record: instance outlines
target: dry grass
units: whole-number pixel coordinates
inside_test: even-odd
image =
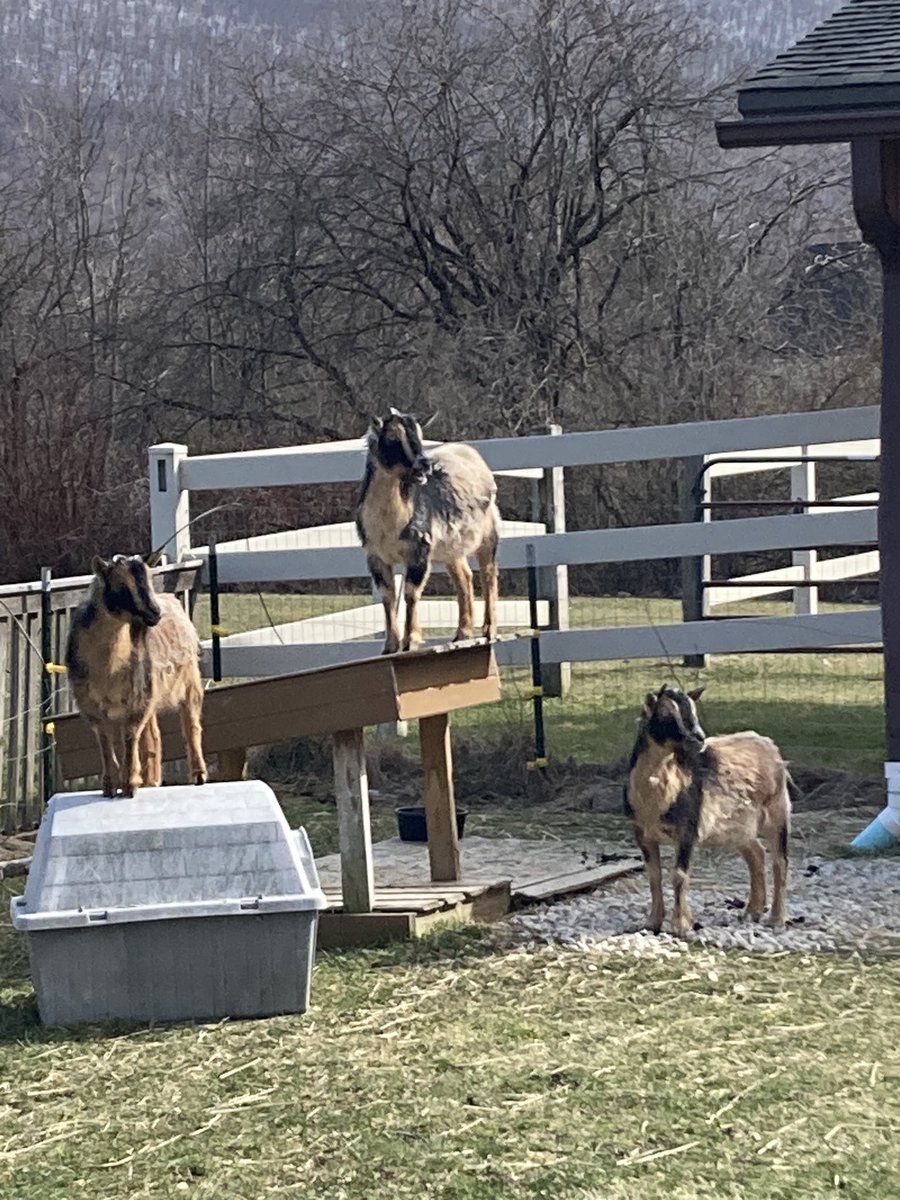
[[[192,1196],[236,1200],[309,1195],[319,1200],[438,1197],[455,1200],[528,1197],[757,1198],[840,1195],[876,1200],[898,1194],[898,1071],[893,1027],[900,963],[886,959],[712,956],[697,949],[672,961],[609,959],[557,948],[528,949],[505,940],[501,932],[459,931],[432,942],[382,951],[320,956],[314,976],[312,1009],[303,1017],[173,1029],[91,1030],[74,1036],[37,1027],[21,948],[4,927],[0,951],[5,980],[0,992],[0,1194],[7,1200]]]

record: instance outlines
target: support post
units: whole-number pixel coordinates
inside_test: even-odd
[[[51,569],[46,567],[41,569],[41,627],[40,634],[41,656],[40,699],[40,737],[41,759],[40,780],[42,805],[46,806],[52,794],[55,774],[54,765],[54,744],[52,734],[53,678],[46,666],[53,658],[53,617],[51,597]]]
[[[883,278],[880,496],[878,514],[887,760],[885,764],[887,807],[853,843],[856,848],[877,850],[900,843],[900,606],[893,602],[900,585],[900,141],[866,137],[852,141],[852,180],[854,208],[864,239],[877,248],[881,261]]]
[[[218,777],[220,782],[229,781],[239,781],[244,779],[246,763],[246,747],[233,747],[217,752],[219,770]]]
[[[682,459],[679,480],[679,499],[680,521],[691,522],[708,520],[709,512],[699,506],[709,495],[708,473],[703,471],[705,460],[703,456],[693,456]],[[702,585],[709,573],[709,555],[681,558],[682,610],[682,619],[686,622],[702,620],[705,614],[705,590]],[[683,661],[685,668],[703,668],[706,664],[706,656],[702,654],[685,654]]]
[[[445,713],[421,718],[419,723],[421,752],[424,774],[424,803],[426,814],[431,880],[441,882],[460,880],[460,859],[452,769],[452,755],[448,717]]]
[[[802,503],[801,512],[809,512],[808,502],[816,500],[816,464],[811,462],[797,464],[791,468],[791,498]],[[795,615],[809,615],[818,613],[818,587],[806,586],[793,589],[793,606]],[[792,551],[792,563],[801,568],[803,582],[810,583],[817,560],[817,551],[812,548]],[[800,455],[807,456],[812,452],[809,446],[800,446]]]
[[[538,597],[548,601],[549,616],[548,629],[569,630],[569,592],[568,569],[565,564],[538,568]],[[538,515],[535,519],[544,522],[548,533],[561,533],[566,531],[564,468],[550,467],[544,470],[543,478],[538,482]],[[571,687],[571,663],[552,663],[543,666],[543,687],[545,696],[565,698]],[[562,433],[561,424],[549,423],[540,433],[559,437]]]
[[[341,869],[343,910],[352,913],[368,913],[374,909],[374,876],[363,729],[355,729],[337,732],[333,739],[333,758]]]
[[[182,444],[162,443],[151,447],[149,451],[149,477],[151,532],[151,549],[161,547],[169,561],[177,562],[185,558],[190,547],[189,514],[189,493],[182,488],[180,480],[180,465],[188,456],[188,447]]]

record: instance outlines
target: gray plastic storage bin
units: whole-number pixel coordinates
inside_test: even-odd
[[[291,831],[271,789],[259,780],[141,790],[134,798],[104,799],[96,793],[57,794],[51,799],[39,831],[25,893],[11,901],[12,924],[27,935],[41,1021],[51,1025],[120,1019],[159,1021],[253,1017],[307,1010],[319,911],[327,906],[305,830]]]

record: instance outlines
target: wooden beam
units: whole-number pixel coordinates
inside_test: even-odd
[[[374,905],[374,868],[373,864],[363,729],[354,729],[336,732],[333,741],[333,756],[341,867],[343,906],[348,913],[370,913]]]
[[[422,718],[419,723],[421,751],[424,774],[424,800],[428,833],[428,846],[432,881],[455,881],[461,879],[460,860],[452,770],[452,756],[448,716],[444,713]]]

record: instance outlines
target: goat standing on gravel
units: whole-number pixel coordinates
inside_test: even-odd
[[[769,920],[776,929],[784,926],[791,807],[789,790],[793,785],[779,750],[771,740],[752,731],[707,738],[698,721],[695,703],[703,689],[685,693],[664,684],[658,693],[647,693],[624,795],[625,813],[633,819],[636,839],[647,865],[652,896],[648,927],[659,933],[665,916],[660,863],[660,842],[663,837],[675,843],[673,932],[682,937],[691,929],[692,920],[687,898],[691,858],[696,844],[732,846],[744,856],[750,870],[750,894],[745,916],[758,921],[766,908],[765,852],[757,837],[766,836],[773,859],[773,901]]]
[[[422,429],[414,417],[392,409],[386,418],[373,418],[368,437],[368,455],[356,516],[359,538],[367,553],[369,570],[382,598],[386,621],[385,654],[415,648],[423,639],[416,609],[434,562],[445,564],[455,586],[459,609],[455,641],[471,637],[474,618],[474,589],[467,557],[475,553],[479,565],[484,606],[483,636],[493,638],[496,634],[498,587],[496,559],[500,522],[494,477],[479,453],[466,444],[442,444],[426,453],[422,445]],[[393,583],[393,568],[398,563],[405,568],[406,623],[401,645]]]
[[[179,708],[191,776],[198,785],[206,782],[207,770],[202,750],[201,712],[203,691],[199,667],[200,644],[194,627],[175,595],[155,593],[149,567],[151,560],[117,555],[108,562],[96,556],[92,563],[94,575],[88,600],[75,611],[66,649],[66,664],[77,706],[96,736],[101,759],[103,796],[112,797],[120,786],[124,796],[132,796],[137,788],[161,784],[161,738],[156,714],[164,709]]]

